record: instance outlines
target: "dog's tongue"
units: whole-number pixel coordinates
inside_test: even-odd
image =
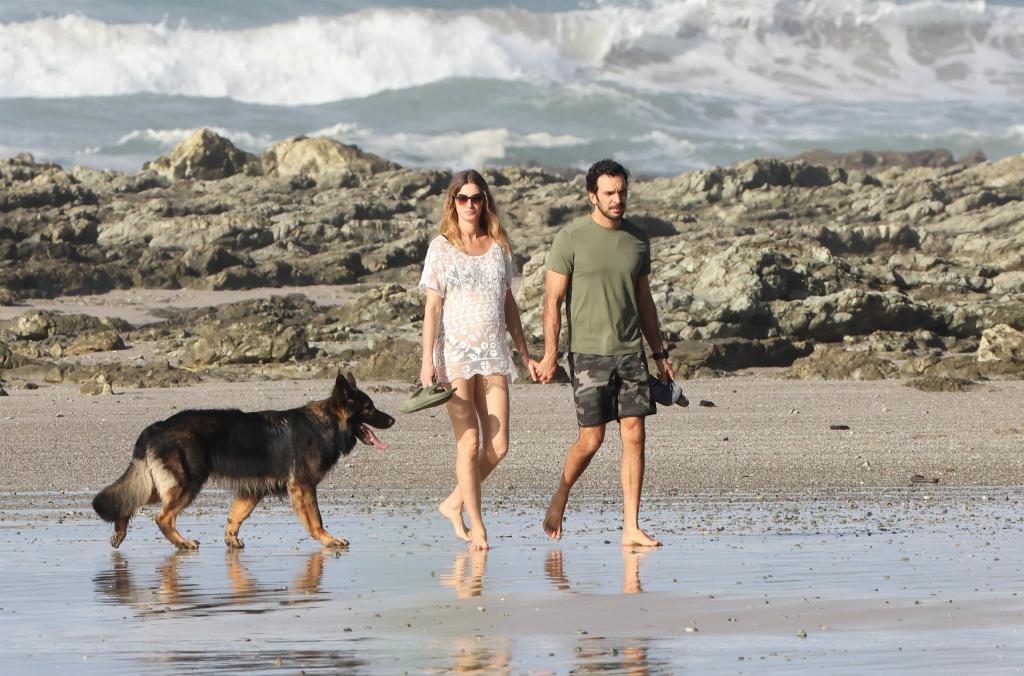
[[[385,450],[389,448],[389,445],[378,438],[371,428],[365,425],[361,425],[360,428],[362,434],[365,442],[374,445],[377,449]]]

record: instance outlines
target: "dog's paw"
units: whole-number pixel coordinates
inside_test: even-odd
[[[342,538],[337,538],[331,537],[331,538],[323,542],[324,547],[333,548],[331,549],[346,548],[349,546],[349,542]]]
[[[179,550],[186,551],[194,551],[198,550],[200,542],[193,540],[184,539],[176,545]]]
[[[243,549],[245,546],[243,541],[236,537],[225,536],[225,542],[228,547],[232,549]]]
[[[113,548],[119,548],[120,544],[125,540],[126,533],[122,532],[116,532],[112,534],[109,541]]]

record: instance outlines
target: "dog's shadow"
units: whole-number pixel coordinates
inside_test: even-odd
[[[203,616],[227,612],[257,614],[304,604],[313,604],[325,600],[321,587],[324,569],[325,554],[321,551],[309,554],[290,587],[262,586],[256,582],[244,564],[239,550],[229,549],[224,553],[229,588],[205,588],[181,571],[189,560],[198,558],[198,552],[177,551],[167,556],[156,569],[154,579],[141,579],[139,574],[135,573],[127,558],[119,552],[111,553],[111,569],[98,572],[93,579],[95,590],[100,599],[134,608],[139,615],[162,614],[168,613]]]

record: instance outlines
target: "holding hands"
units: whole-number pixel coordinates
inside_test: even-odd
[[[557,354],[544,355],[546,356],[540,362],[532,361],[531,375],[535,382],[540,382],[546,384],[553,382],[557,371]]]

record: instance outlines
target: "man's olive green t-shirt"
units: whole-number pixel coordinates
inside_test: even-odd
[[[615,229],[603,227],[587,215],[568,224],[557,233],[547,258],[547,269],[568,276],[569,283],[566,301],[570,352],[603,355],[617,355],[633,353],[643,349],[636,293],[636,279],[650,274],[650,247],[647,233],[626,219]]]

